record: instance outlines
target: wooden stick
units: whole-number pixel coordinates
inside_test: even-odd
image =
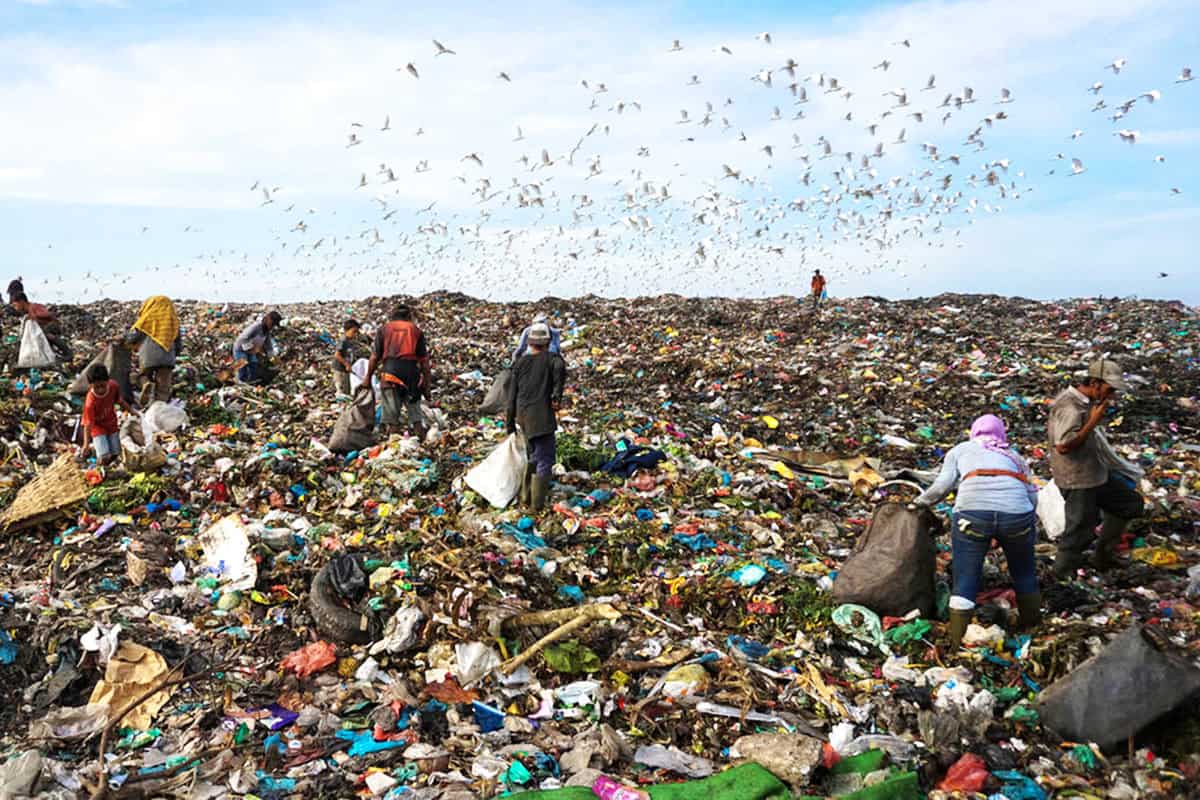
[[[563,609],[520,615],[509,620],[514,624],[523,625],[551,624],[560,619],[567,618],[567,620],[521,653],[505,662],[499,668],[503,674],[509,675],[548,645],[565,637],[599,619],[615,620],[623,616],[612,604],[595,604],[576,608]]]

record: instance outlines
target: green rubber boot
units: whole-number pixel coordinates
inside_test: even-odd
[[[550,484],[549,478],[534,474],[531,479],[530,489],[531,497],[531,506],[534,511],[542,511],[546,506],[549,494]]]
[[[950,609],[946,632],[949,646],[951,651],[957,651],[960,647],[962,639],[973,618],[973,610]]]

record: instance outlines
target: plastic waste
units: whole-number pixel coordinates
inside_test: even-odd
[[[946,775],[938,785],[938,790],[950,792],[977,792],[981,790],[989,775],[986,765],[982,758],[972,753],[966,753],[957,760],[950,768]]]
[[[45,368],[54,365],[56,361],[56,356],[45,334],[37,322],[26,318],[22,323],[17,364],[18,368]]]
[[[649,793],[633,788],[622,785],[617,781],[605,775],[599,775],[592,784],[592,791],[599,800],[650,800]]]
[[[713,774],[715,769],[713,763],[707,759],[688,754],[673,746],[669,747],[657,744],[639,746],[634,755],[634,761],[655,769],[662,769],[693,778],[702,778]]]
[[[524,479],[527,459],[525,439],[517,433],[507,437],[484,461],[468,472],[465,478],[467,485],[483,497],[494,507],[503,508],[516,496]]]

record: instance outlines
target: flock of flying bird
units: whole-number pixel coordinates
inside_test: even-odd
[[[274,243],[263,257],[261,275],[286,276],[287,283],[338,294],[349,285],[377,285],[382,293],[452,288],[492,297],[539,296],[568,285],[578,293],[633,296],[657,293],[664,286],[708,293],[804,293],[811,267],[832,273],[885,271],[901,279],[922,266],[921,244],[930,248],[960,247],[963,228],[1036,190],[1029,177],[1044,168],[1019,165],[988,147],[989,138],[1001,132],[1018,100],[1007,87],[983,97],[970,86],[944,89],[933,74],[914,89],[887,85],[890,70],[918,45],[907,39],[895,42],[869,73],[880,85],[848,85],[836,75],[803,72],[795,59],[775,56],[772,36],[762,32],[755,45],[770,64],[748,76],[747,89],[769,95],[702,97],[705,75],[681,70],[679,95],[688,99],[675,120],[650,120],[633,87],[583,77],[577,88],[585,113],[571,147],[537,144],[537,133],[514,123],[511,143],[463,152],[453,164],[416,152],[426,130],[406,120],[411,136],[398,148],[413,154],[408,164],[382,162],[358,173],[346,188],[370,198],[369,211],[353,222],[288,199],[284,188],[261,180],[248,187],[268,212]],[[379,124],[350,123],[343,148],[373,166],[401,133],[388,113]],[[1112,124],[1130,125],[1142,107],[1164,101],[1161,90],[1151,89],[1119,102],[1103,98],[1104,82],[1092,84],[1093,113],[1106,112]],[[217,283],[230,282],[229,262],[253,263],[251,254],[220,250],[177,265]],[[434,39],[430,64],[410,61],[397,69],[403,80],[435,81],[441,60],[458,57],[457,51]],[[1058,152],[1048,175],[1081,176],[1088,168],[1078,156]],[[439,181],[438,200],[412,211],[413,181]],[[806,124],[813,112],[841,126],[816,135]],[[707,171],[698,172],[688,147],[717,155]],[[633,144],[648,123],[659,131],[658,144]],[[1134,146],[1141,132],[1124,126],[1111,135]],[[676,143],[660,152],[663,130],[678,134]],[[1128,65],[1124,58],[1106,65],[1116,79]],[[712,50],[714,61],[734,52],[724,44]],[[514,83],[509,71],[496,72],[497,84]],[[664,51],[682,53],[685,44],[675,39]],[[514,145],[521,150],[515,161],[500,155]],[[1192,71],[1184,67],[1176,83],[1191,83]],[[1077,129],[1065,141],[1078,142],[1086,133]]]

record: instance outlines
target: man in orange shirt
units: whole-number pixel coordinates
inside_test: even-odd
[[[421,396],[428,396],[433,381],[425,335],[413,320],[413,311],[408,305],[399,305],[393,311],[388,322],[378,330],[364,383],[370,386],[372,377],[378,369],[380,374],[382,407],[381,423],[386,433],[393,433],[400,425],[401,405],[405,408],[411,432],[423,441],[427,431],[421,407]]]
[[[820,304],[826,289],[826,280],[818,268],[814,271],[811,282],[812,311],[816,313],[819,309]]]

